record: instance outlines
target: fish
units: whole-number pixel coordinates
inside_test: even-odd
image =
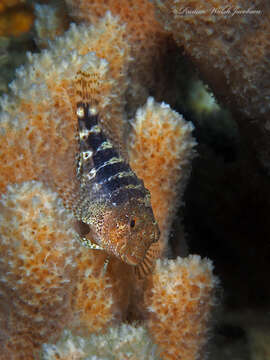
[[[90,249],[103,250],[110,256],[114,256],[127,264],[135,267],[135,272],[140,279],[151,272],[155,258],[154,244],[159,241],[160,231],[152,209],[150,192],[146,189],[142,180],[138,178],[126,159],[106,134],[99,109],[99,104],[90,94],[88,80],[89,76],[88,72],[79,71],[74,82],[76,94],[76,114],[78,122],[79,153],[77,163],[77,178],[79,182],[79,195],[75,212],[82,244]]]

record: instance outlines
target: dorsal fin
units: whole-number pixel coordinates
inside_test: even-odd
[[[75,99],[77,104],[79,101],[86,102],[97,108],[99,115],[99,122],[105,135],[112,143],[114,147],[124,159],[128,160],[124,139],[125,128],[127,125],[124,120],[122,105],[115,93],[116,83],[112,80],[108,63],[105,59],[100,59],[93,55],[95,60],[84,65],[78,72],[74,81],[75,91]]]

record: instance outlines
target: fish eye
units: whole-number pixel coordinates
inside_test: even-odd
[[[134,228],[136,223],[135,219],[133,217],[130,221],[130,228]]]
[[[89,225],[81,221],[76,221],[75,224],[75,229],[78,233],[80,236],[84,236],[90,232],[90,228]]]

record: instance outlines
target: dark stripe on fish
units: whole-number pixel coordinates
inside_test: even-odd
[[[146,191],[142,188],[141,190],[137,188],[130,188],[122,187],[118,189],[111,194],[110,199],[115,205],[119,205],[122,203],[124,203],[129,201],[132,199],[144,199],[144,198],[146,195]]]
[[[124,187],[127,185],[137,185],[141,184],[141,180],[140,182],[134,175],[131,175],[127,177],[115,178],[114,178],[107,182],[103,185],[104,189],[110,193],[114,192],[115,190],[119,188]]]
[[[112,148],[108,148],[106,149],[100,150],[94,153],[93,158],[93,162],[96,169],[97,169],[103,165],[114,157],[119,157],[118,153]]]
[[[101,133],[103,132],[98,133],[90,132],[86,141],[86,146],[90,147],[94,152],[102,145],[102,143],[106,141],[106,137]]]
[[[79,124],[80,138],[81,164],[81,174],[85,186],[88,180],[100,185],[99,191],[101,196],[108,196],[113,203],[120,204],[135,198],[145,199],[146,193],[142,183],[131,170],[128,164],[121,158],[119,154],[114,148],[103,132],[98,122],[98,115],[96,109],[91,107],[88,103],[79,103],[77,106],[77,112]],[[129,173],[129,176],[122,176],[123,173]],[[90,155],[87,159],[88,150]]]

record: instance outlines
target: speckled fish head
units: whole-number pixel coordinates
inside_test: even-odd
[[[131,265],[137,265],[142,262],[147,251],[151,244],[158,241],[160,233],[159,228],[153,214],[151,207],[145,205],[145,204],[135,200],[121,205],[122,206],[111,207],[110,211],[106,211],[104,214],[104,221],[101,229],[99,243],[121,260]]]

